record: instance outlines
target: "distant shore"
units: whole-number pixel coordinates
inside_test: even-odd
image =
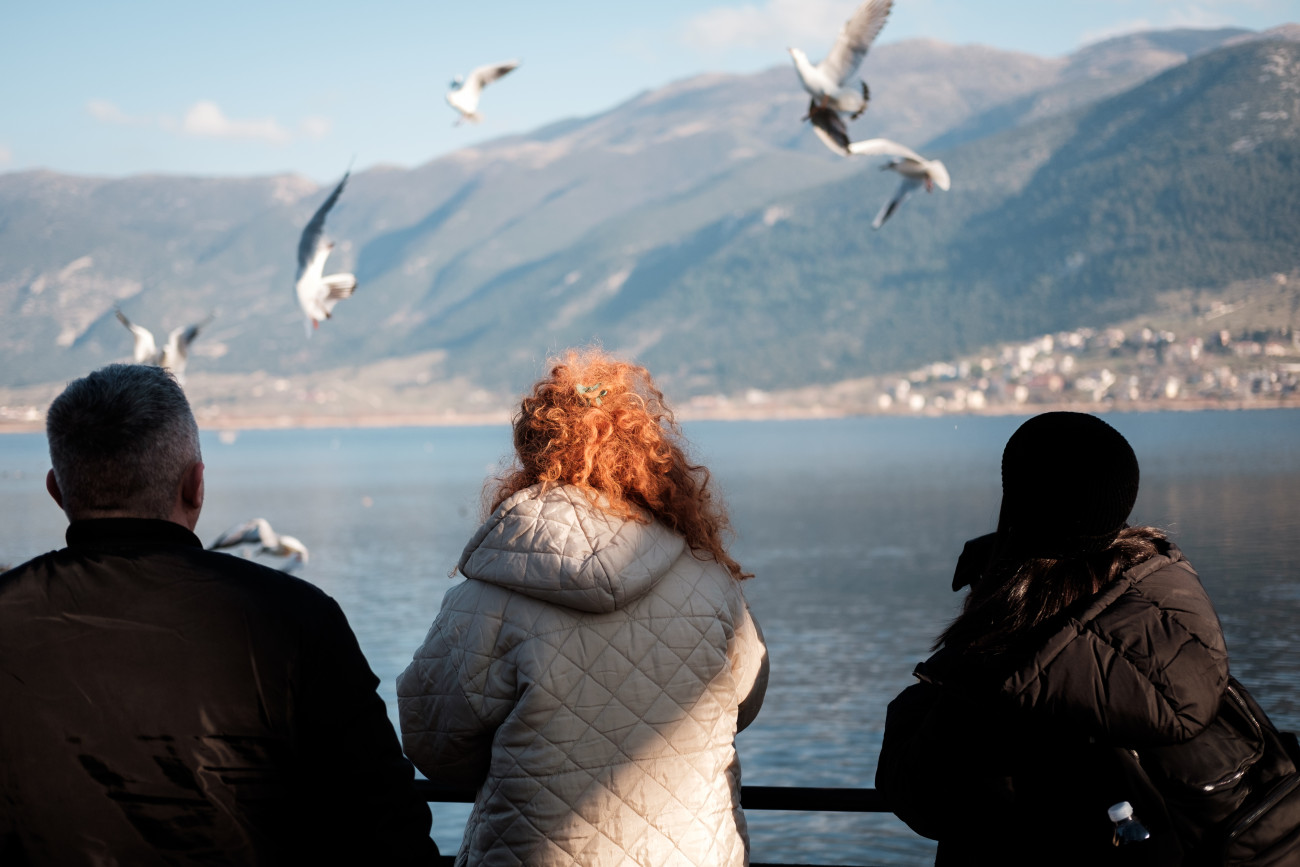
[[[955,418],[985,416],[1027,416],[1045,412],[1065,410],[1100,414],[1123,413],[1300,409],[1300,398],[1283,401],[1230,401],[1199,400],[1104,403],[1070,402],[992,405],[976,411],[860,412],[822,406],[739,406],[696,408],[688,405],[675,412],[678,421],[773,421],[847,418],[851,417],[894,418]],[[477,413],[433,412],[332,414],[286,413],[272,415],[212,414],[199,413],[199,429],[209,431],[277,430],[343,428],[451,427],[509,425],[512,413],[500,410]],[[0,419],[0,434],[44,432],[44,419]]]

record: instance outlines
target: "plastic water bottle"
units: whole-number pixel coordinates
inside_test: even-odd
[[[1108,808],[1108,816],[1115,825],[1112,843],[1116,846],[1121,846],[1149,839],[1151,835],[1135,816],[1131,804],[1125,800]]]

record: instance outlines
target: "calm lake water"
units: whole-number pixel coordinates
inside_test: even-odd
[[[737,532],[733,553],[756,577],[745,588],[770,645],[772,679],[763,712],[738,741],[746,784],[871,787],[887,702],[911,681],[910,672],[961,601],[949,588],[953,564],[965,540],[993,529],[998,509],[1000,449],[1024,417],[688,423],[684,431],[726,495]],[[511,447],[507,427],[243,432],[228,443],[204,433],[208,499],[197,533],[209,542],[230,525],[261,515],[310,546],[311,562],[298,574],[324,588],[342,604],[378,676],[395,720],[394,680],[422,639],[451,581],[446,577],[478,521],[481,484]],[[1223,621],[1235,674],[1249,686],[1280,726],[1300,731],[1300,646],[1294,639],[1300,616],[1300,411],[1116,414],[1106,418],[1131,441],[1142,467],[1142,487],[1133,519],[1168,529],[1197,567]],[[932,864],[933,847],[892,817],[750,812],[755,860],[835,864]],[[48,455],[40,435],[0,436],[0,563],[17,563],[62,544],[63,517],[43,491]],[[444,851],[455,851],[468,807],[435,805],[434,834]]]

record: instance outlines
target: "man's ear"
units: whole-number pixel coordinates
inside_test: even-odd
[[[193,531],[197,525],[204,498],[204,466],[202,462],[195,462],[183,474],[171,514],[168,519]]]
[[[186,472],[183,478],[180,492],[182,501],[186,508],[193,510],[197,513],[202,507],[204,500],[204,463],[196,462]]]
[[[47,491],[60,509],[64,508],[63,496],[59,488],[55,474],[53,469],[50,469],[47,474],[46,481],[46,487]]]

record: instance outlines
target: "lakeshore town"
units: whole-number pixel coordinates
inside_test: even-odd
[[[747,389],[735,394],[705,393],[674,402],[681,419],[770,419],[881,415],[1025,414],[1066,407],[1091,412],[1300,407],[1300,273],[1243,282],[1213,294],[1173,293],[1161,312],[1102,328],[1078,328],[1006,343],[963,357],[931,362],[908,372],[858,378],[788,390]],[[260,371],[244,374],[191,371],[186,387],[202,427],[219,430],[258,428],[492,424],[508,423],[518,395],[475,387],[462,379],[442,381],[433,371],[438,359],[432,355],[366,366],[282,378]],[[44,409],[64,384],[0,389],[0,432],[38,431],[43,427]],[[665,378],[665,389],[672,402],[676,384]]]
[[[1191,314],[1144,317],[1122,327],[1080,328],[1010,343],[964,358],[932,362],[903,375],[860,378],[823,387],[770,393],[750,389],[739,401],[713,397],[697,397],[688,404],[695,414],[746,415],[743,404],[753,411],[771,405],[773,415],[859,414],[1026,414],[1064,406],[1091,411],[1139,411],[1300,407],[1300,330],[1294,326],[1300,302],[1295,279],[1279,273],[1269,280],[1244,284],[1250,291],[1233,299],[1216,298],[1207,302],[1190,301]]]

